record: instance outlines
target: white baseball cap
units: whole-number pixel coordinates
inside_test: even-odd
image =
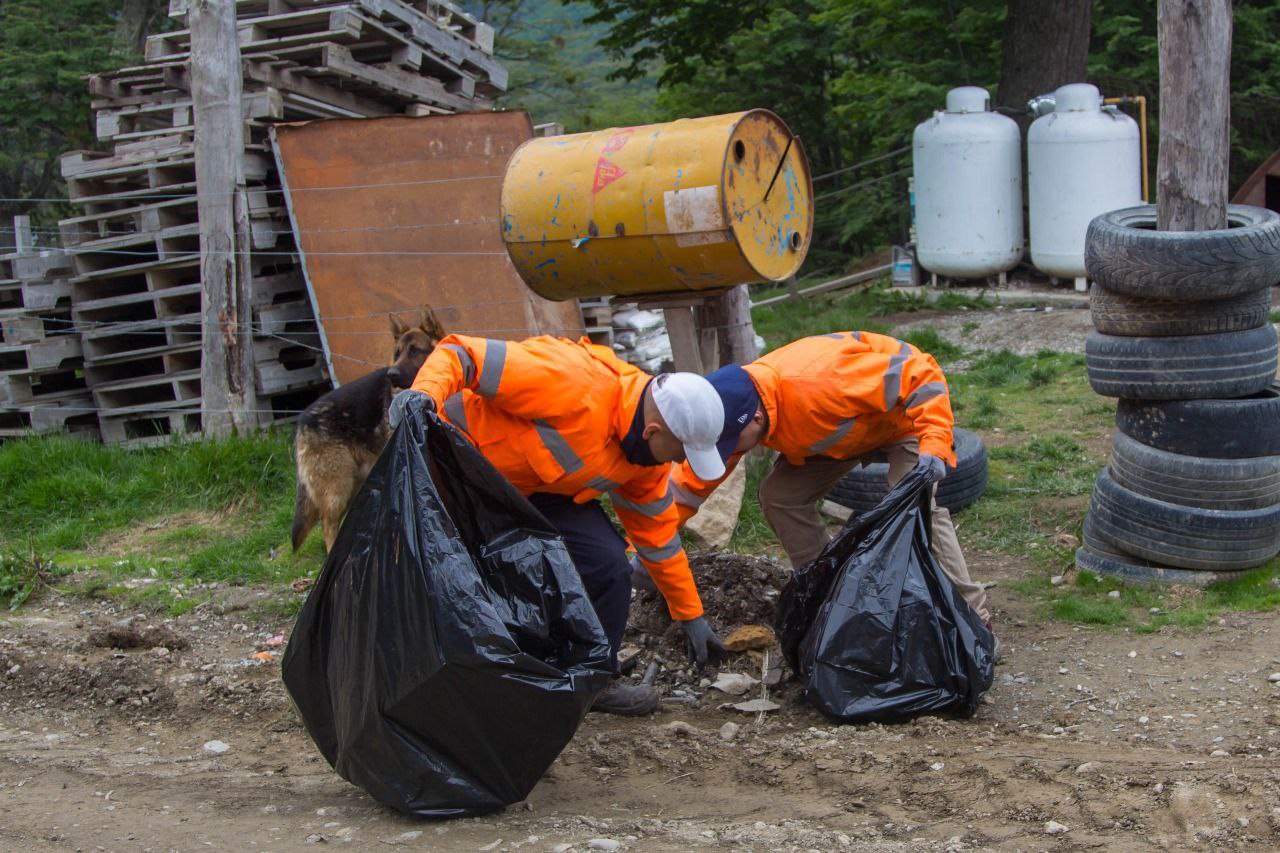
[[[707,482],[724,476],[725,466],[716,447],[724,422],[724,409],[720,396],[708,380],[694,373],[672,373],[658,375],[653,382],[653,395],[660,414],[677,439],[683,444],[687,460],[696,475]]]

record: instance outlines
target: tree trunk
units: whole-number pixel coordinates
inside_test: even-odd
[[[1231,0],[1158,0],[1158,30],[1160,78],[1160,115],[1157,175],[1157,217],[1159,230],[1186,231],[1226,229],[1230,133],[1230,60],[1232,33]]]
[[[1059,86],[1085,80],[1091,22],[1092,0],[1009,0],[1003,38],[1002,66],[996,101],[996,105],[1023,112],[1029,99],[1040,94],[1050,93]],[[1024,133],[1031,117],[1021,117],[1019,122]]]
[[[114,47],[116,54],[121,55],[135,54],[140,56],[144,53],[146,36],[150,34],[152,24],[161,12],[167,8],[167,0],[123,0],[121,13],[115,30]]]
[[[235,0],[193,0],[190,7],[191,49],[191,86],[194,110],[197,193],[201,254],[203,346],[201,380],[203,429],[208,435],[224,436],[234,429],[244,433],[257,425],[250,321],[247,196],[243,177],[244,131],[241,102],[242,86],[240,53],[236,35]]]

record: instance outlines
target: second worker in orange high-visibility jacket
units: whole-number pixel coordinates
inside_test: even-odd
[[[919,463],[931,469],[936,483],[956,461],[952,445],[953,418],[946,379],[933,357],[902,341],[874,333],[853,331],[807,337],[782,347],[745,366],[729,365],[708,376],[723,398],[726,423],[718,446],[730,472],[745,452],[760,443],[781,454],[758,490],[762,510],[796,569],[821,553],[830,538],[816,505],[851,468],[864,462],[888,461],[890,487]],[[948,510],[934,504],[932,516],[933,551],[942,568],[984,623],[990,620],[984,588],[970,579]],[[682,520],[687,520],[720,481],[702,480],[687,465],[676,466],[673,485]]]
[[[582,341],[541,336],[520,342],[451,335],[442,340],[420,370],[408,393],[425,392],[445,419],[466,434],[490,462],[560,530],[616,656],[626,623],[631,591],[626,542],[618,535],[596,499],[606,493],[639,558],[665,597],[671,616],[687,631],[693,657],[701,664],[721,652],[720,642],[708,626],[679,533],[679,519],[670,488],[671,461],[681,461],[714,478],[723,475],[724,466],[715,446],[724,419],[721,400],[705,378],[684,372],[654,377],[617,358],[611,350]],[[645,701],[614,712],[637,713],[657,704],[656,690]]]

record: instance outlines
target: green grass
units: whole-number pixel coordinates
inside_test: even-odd
[[[1276,323],[1280,323],[1280,310],[1274,310],[1270,312],[1269,321],[1274,324]]]
[[[1054,587],[1046,576],[1030,576],[1013,585],[1019,593],[1036,601],[1043,615],[1069,622],[1124,628],[1139,633],[1152,633],[1168,626],[1186,629],[1197,629],[1232,611],[1265,611],[1280,607],[1280,560],[1273,560],[1266,565],[1244,573],[1241,577],[1199,589],[1154,586],[1126,585],[1114,579],[1083,572],[1076,574],[1071,582]],[[1118,598],[1110,597],[1112,590],[1120,593]]]
[[[69,593],[117,596],[136,604],[179,613],[193,605],[190,591],[210,582],[284,584],[315,571],[324,558],[318,533],[295,556],[288,545],[293,506],[294,476],[289,435],[281,432],[245,438],[177,443],[159,448],[131,450],[54,437],[20,439],[0,445],[0,512],[7,521],[0,533],[0,553],[11,555],[0,560],[0,604],[20,603],[46,579],[46,584]],[[153,583],[132,583],[146,577]]]
[[[765,339],[767,349],[772,350],[803,337],[835,331],[859,330],[886,333],[889,329],[882,318],[892,315],[930,310],[964,310],[991,306],[985,299],[952,292],[943,293],[934,304],[923,295],[890,287],[885,279],[869,289],[800,299],[756,309],[752,313],[756,332]],[[920,343],[908,335],[908,340],[943,361],[948,359],[945,353],[959,353],[954,346],[944,341],[931,330],[919,333]],[[930,346],[935,346],[944,352],[935,351]],[[758,302],[764,295],[755,296]]]

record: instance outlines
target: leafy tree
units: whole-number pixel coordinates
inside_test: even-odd
[[[607,34],[603,26],[582,24],[587,13],[583,4],[553,0],[486,0],[470,4],[468,10],[495,28],[495,56],[506,65],[510,74],[509,89],[497,100],[500,107],[527,109],[535,123],[560,122],[570,132],[650,122],[656,119],[656,82],[643,68],[635,79],[621,80],[612,75],[620,67],[596,42]]]
[[[0,245],[12,245],[9,224],[15,214],[33,213],[42,224],[56,217],[56,212],[39,200],[63,194],[59,165],[59,156],[67,150],[90,147],[96,144],[85,75],[121,64],[120,57],[112,57],[113,37],[121,0],[1,0],[0,5],[0,200]]]

